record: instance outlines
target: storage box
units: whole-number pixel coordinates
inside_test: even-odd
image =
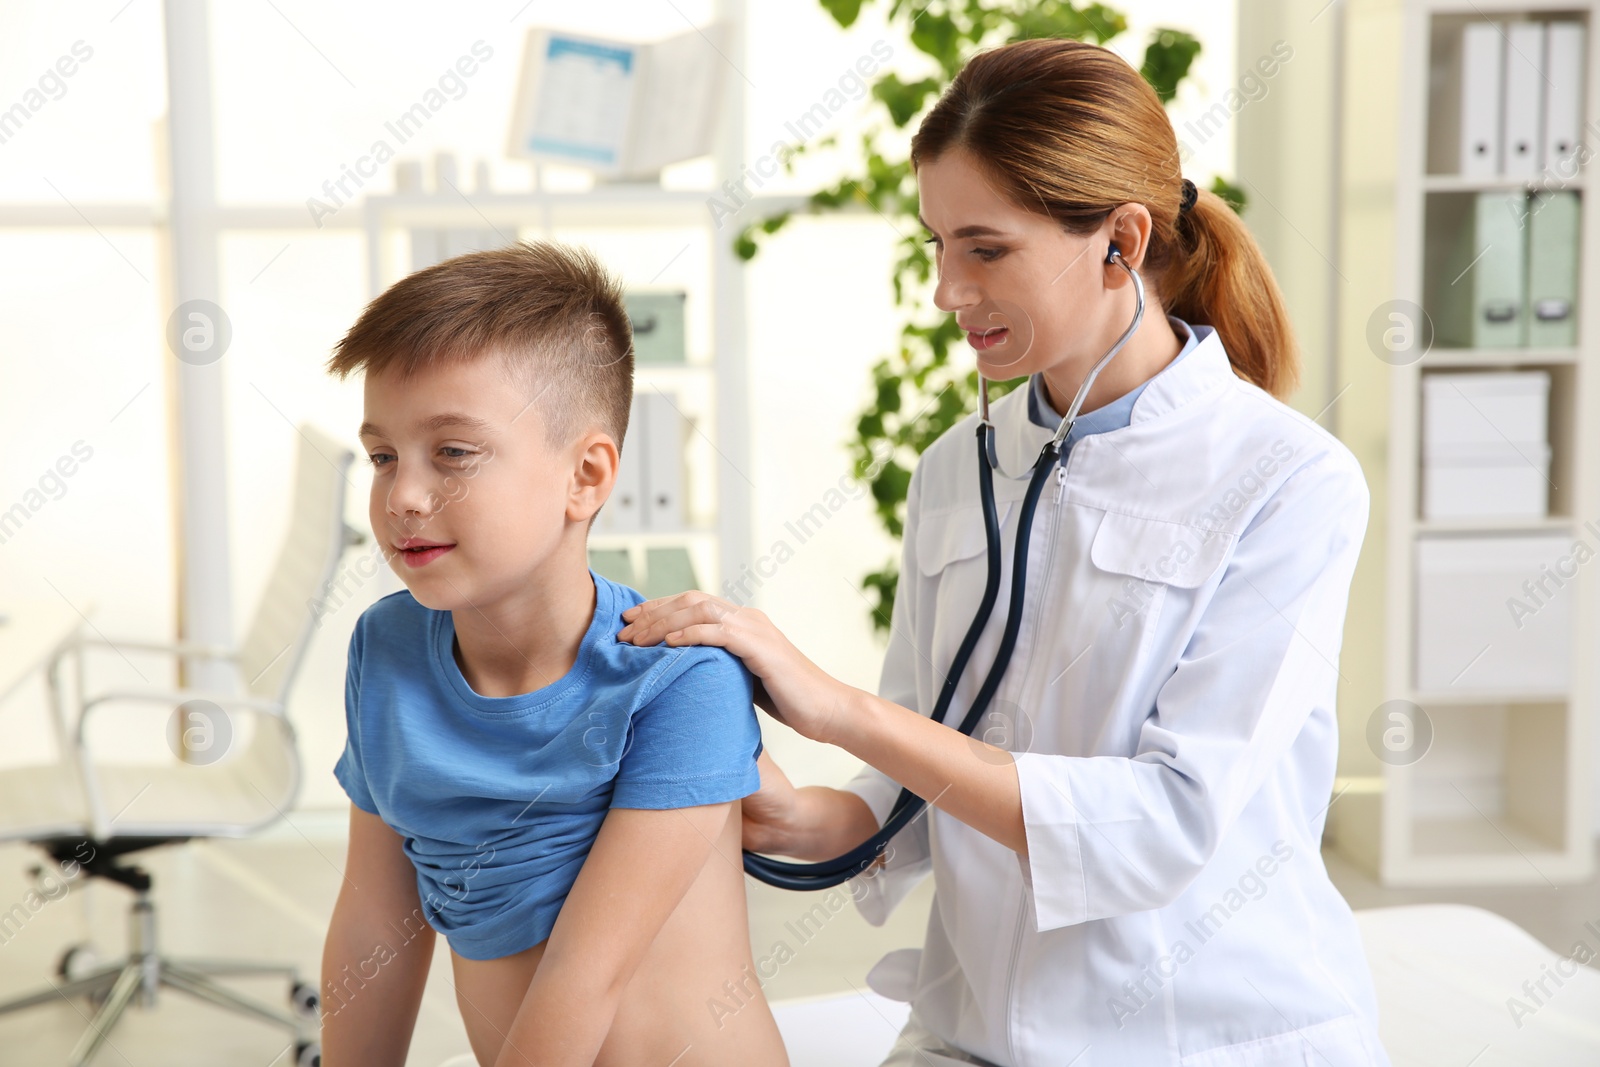
[[[1423,378],[1424,449],[1452,445],[1498,444],[1505,441],[1544,443],[1547,439],[1550,374],[1544,370],[1484,373],[1428,373]]]
[[[1517,443],[1501,441],[1494,445],[1437,447],[1424,454],[1422,515],[1429,520],[1521,518],[1542,518],[1548,516],[1550,451],[1548,443]]]
[[[1572,635],[1571,587],[1581,565],[1570,536],[1531,533],[1519,536],[1418,538],[1416,549],[1415,659],[1417,689],[1431,695],[1488,691],[1541,694],[1566,690],[1569,684]]]
[[[1422,377],[1424,451],[1455,445],[1499,445],[1505,442],[1546,444],[1551,375],[1546,370],[1482,373],[1428,373]]]
[[[625,309],[632,327],[636,365],[682,364],[686,362],[685,343],[685,314],[686,292],[649,292],[631,291],[624,294]]]

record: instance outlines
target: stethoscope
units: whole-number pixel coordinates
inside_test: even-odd
[[[1011,660],[1020,626],[1026,591],[1026,572],[1031,529],[1042,489],[1047,482],[1089,390],[1099,373],[1128,341],[1140,325],[1146,304],[1141,275],[1123,259],[1113,242],[1104,262],[1121,266],[1133,281],[1137,307],[1128,328],[1087,374],[1053,438],[1045,444],[1034,464],[1021,510],[1013,554],[1013,576],[1009,596],[1009,612],[996,658],[958,730],[969,737],[986,711]],[[998,597],[1002,563],[999,523],[992,480],[998,462],[987,392],[988,380],[979,375],[980,419],[977,428],[979,482],[987,550],[987,580],[979,608],[959,647],[931,715],[935,721],[943,723],[956,689]],[[766,884],[793,890],[820,890],[841,884],[870,867],[890,839],[920,813],[927,802],[904,787],[882,826],[873,836],[840,857],[815,863],[784,862],[745,850],[744,869]]]

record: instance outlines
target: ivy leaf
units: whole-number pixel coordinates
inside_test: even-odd
[[[872,616],[875,631],[886,632],[890,629],[899,574],[897,568],[892,564],[887,564],[883,570],[866,575],[863,579],[861,588],[868,593],[877,593],[877,603],[873,609]]]
[[[1026,5],[1013,17],[1009,41],[1045,38],[1093,39],[1094,43],[1102,44],[1126,31],[1127,25],[1125,16],[1100,4],[1091,4],[1078,8],[1069,3],[1048,1]]]
[[[758,233],[769,236],[775,233],[786,225],[793,213],[787,211],[782,211],[766,218],[750,223],[743,227],[733,241],[733,250],[740,260],[747,262],[754,258],[759,250],[759,245],[756,238]]]
[[[935,14],[925,10],[911,27],[910,38],[914,47],[933,58],[947,74],[953,75],[965,57],[958,53],[957,44],[962,36],[952,17],[946,13]]]
[[[1242,213],[1247,203],[1247,195],[1243,189],[1220,176],[1215,176],[1209,190],[1226,201],[1236,213]]]
[[[849,28],[856,20],[862,6],[862,0],[819,0],[822,6],[842,28]]]
[[[897,412],[901,409],[900,380],[896,377],[879,380],[876,398],[878,413],[891,412]]]
[[[742,229],[733,242],[733,250],[735,254],[741,261],[748,262],[752,260],[760,249],[753,237],[753,232],[757,227],[754,223]]]
[[[932,77],[909,83],[902,82],[897,74],[889,73],[878,80],[872,90],[872,95],[884,104],[889,111],[891,120],[896,128],[902,128],[923,109],[928,97],[937,93],[941,83]]]
[[[1147,47],[1140,72],[1156,91],[1164,106],[1175,97],[1178,84],[1188,73],[1193,61],[1202,49],[1197,38],[1183,31],[1165,28],[1155,30]]]

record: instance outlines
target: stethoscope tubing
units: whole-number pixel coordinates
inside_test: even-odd
[[[904,787],[881,828],[869,839],[837,858],[810,864],[782,861],[746,851],[743,864],[748,873],[775,887],[798,890],[824,889],[843,883],[870,867],[890,839],[920,814],[927,801]],[[1057,454],[1053,441],[1044,446],[1026,492],[1014,552],[1012,585],[1006,625],[994,663],[972,705],[958,729],[969,737],[984,713],[1007,668],[1019,633],[1026,586],[1027,558],[1033,515]],[[984,501],[985,532],[988,551],[988,571],[981,606],[963,638],[932,713],[934,720],[943,724],[957,685],[986,626],[998,595],[1001,573],[1000,533],[993,492],[992,470],[985,460],[989,446],[986,436],[993,428],[980,425],[978,434],[980,493]]]
[[[1127,271],[1135,284],[1136,311],[1127,329],[1084,379],[1053,439],[1045,444],[1035,462],[1019,515],[1006,622],[994,661],[958,730],[969,737],[982,719],[1009,666],[1020,629],[1026,593],[1026,570],[1033,521],[1042,491],[1055,467],[1062,447],[1095,378],[1138,329],[1144,313],[1145,298],[1142,279],[1113,246],[1107,258]],[[871,867],[890,840],[922,812],[928,801],[903,787],[883,825],[870,838],[842,855],[829,860],[804,863],[779,860],[745,850],[743,861],[746,872],[771,886],[792,890],[821,890],[841,884]],[[989,418],[986,380],[980,377],[980,419],[977,429],[979,484],[985,531],[987,562],[985,589],[978,610],[964,636],[943,683],[931,717],[943,725],[956,689],[998,600],[1003,555],[993,481],[996,459],[994,427]]]

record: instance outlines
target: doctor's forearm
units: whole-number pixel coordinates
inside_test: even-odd
[[[862,690],[854,689],[839,721],[836,735],[825,740],[846,750],[952,816],[1027,858],[1028,852],[1024,827],[1019,778],[1011,752],[966,736],[923,715]]]

